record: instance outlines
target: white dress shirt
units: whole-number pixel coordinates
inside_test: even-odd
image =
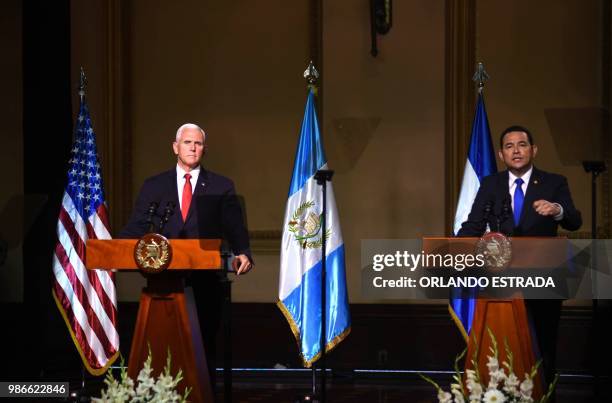
[[[192,194],[195,189],[200,171],[201,170],[200,165],[189,172],[184,171],[177,163],[176,172],[177,170],[177,186],[179,205],[182,210],[182,199],[183,189],[185,185],[186,180],[185,178],[185,174],[188,173],[191,175],[190,182],[191,184]]]

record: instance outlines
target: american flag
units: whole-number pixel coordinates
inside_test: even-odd
[[[116,296],[113,273],[102,270],[87,270],[84,265],[86,241],[90,239],[111,239],[110,229],[96,144],[96,140],[84,94],[82,93],[79,113],[76,124],[76,132],[69,162],[68,180],[63,197],[57,225],[57,241],[53,258],[53,269],[54,277],[52,293],[59,309],[68,327],[71,336],[87,370],[94,375],[102,375],[119,355],[119,336],[117,330],[117,313]]]

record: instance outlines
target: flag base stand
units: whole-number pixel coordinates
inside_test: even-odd
[[[70,391],[69,396],[69,401],[73,403],[88,403],[92,401],[91,396],[87,393],[85,389],[79,387],[79,388]]]
[[[80,383],[78,387],[69,391],[69,401],[76,403],[86,403],[91,402],[91,397],[89,393],[87,393],[85,386],[85,367],[81,363],[81,376]]]
[[[305,395],[299,396],[295,401],[294,403],[319,403],[321,402],[319,398],[316,395],[312,394],[307,394]]]
[[[312,377],[312,388],[310,392],[296,396],[293,402],[296,403],[325,403],[326,396],[322,391],[324,386],[327,390],[327,383],[318,385],[316,373],[319,373],[321,380],[321,374],[329,372],[330,373],[326,375],[334,374],[330,369],[315,368],[314,365],[311,369]]]

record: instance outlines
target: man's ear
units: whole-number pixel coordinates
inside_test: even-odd
[[[498,156],[501,161],[504,162],[503,154],[501,150],[498,150]]]
[[[178,148],[178,144],[176,141],[172,143],[172,147],[175,154],[176,155],[180,154],[179,153]]]
[[[537,145],[533,145],[532,147],[532,151],[533,153],[532,158],[535,158],[537,153],[538,149]]]

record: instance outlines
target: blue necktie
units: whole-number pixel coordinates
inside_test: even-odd
[[[513,199],[514,201],[514,222],[515,226],[518,226],[520,219],[522,209],[524,200],[524,193],[521,185],[525,182],[521,178],[517,178],[515,181],[516,186]]]

